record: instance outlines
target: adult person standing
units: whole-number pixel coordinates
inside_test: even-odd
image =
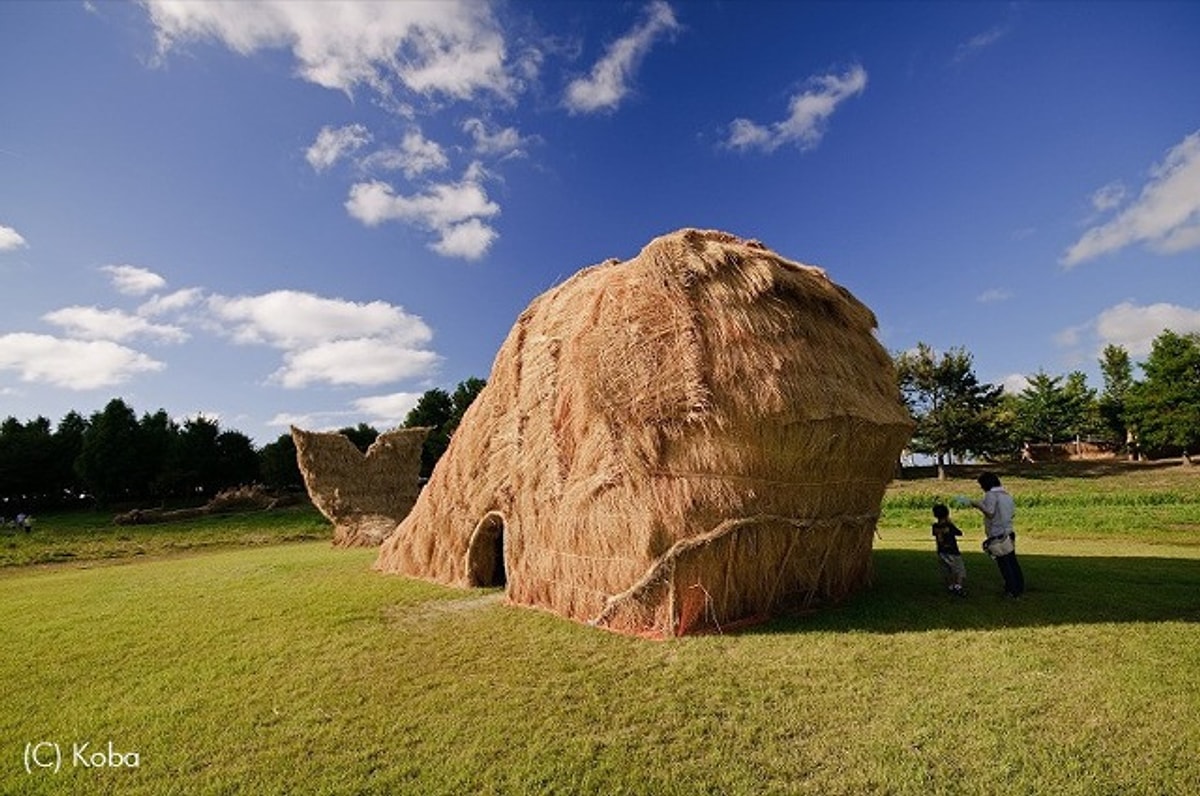
[[[998,476],[991,472],[983,472],[976,481],[985,494],[981,500],[959,499],[965,505],[971,505],[983,513],[986,538],[983,545],[984,551],[995,560],[1003,578],[1006,597],[1019,598],[1025,590],[1024,578],[1016,554],[1013,522],[1015,507],[1013,498],[1003,487]]]

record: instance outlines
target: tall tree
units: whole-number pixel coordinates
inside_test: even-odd
[[[1105,346],[1100,361],[1100,366],[1104,382],[1104,388],[1098,400],[1098,409],[1101,421],[1111,442],[1125,449],[1131,458],[1136,458],[1136,430],[1129,424],[1127,414],[1127,401],[1134,384],[1131,359],[1127,350],[1121,346],[1110,344]]]
[[[994,440],[988,417],[998,408],[1001,391],[1000,387],[980,382],[974,372],[971,354],[962,348],[953,348],[938,357],[930,346],[922,342],[913,350],[896,355],[895,361],[901,393],[917,424],[910,444],[914,451],[934,456],[940,480],[946,478],[945,465],[952,456],[990,455]]]
[[[279,436],[276,441],[263,446],[258,453],[260,475],[265,485],[273,489],[298,489],[304,487],[303,477],[299,468],[296,449],[293,438],[290,433]]]
[[[1094,426],[1093,413],[1095,393],[1086,386],[1086,377],[1080,372],[1074,372],[1067,377],[1051,376],[1042,370],[1029,378],[1029,384],[1017,397],[1017,428],[1024,440],[1056,444],[1087,433]]]
[[[417,405],[406,417],[404,426],[408,428],[426,426],[432,429],[423,446],[420,475],[427,478],[448,447],[450,438],[467,410],[486,384],[482,379],[471,377],[458,384],[453,394],[435,388],[422,394]]]
[[[76,461],[76,470],[91,494],[102,505],[140,495],[141,486],[136,479],[139,436],[139,424],[133,411],[122,399],[114,398],[102,410],[93,414],[84,436],[80,454]]]
[[[425,441],[422,449],[420,473],[421,477],[428,477],[449,445],[449,435],[446,428],[453,416],[453,402],[451,397],[446,391],[435,388],[423,393],[417,404],[407,415],[404,423],[405,427],[430,427],[431,430]]]
[[[483,380],[475,377],[470,377],[457,385],[451,397],[452,410],[451,417],[447,425],[447,432],[452,435],[460,423],[464,414],[487,383]]]
[[[54,448],[54,462],[53,466],[54,490],[64,500],[76,498],[83,492],[83,485],[74,467],[75,462],[82,450],[84,436],[88,427],[87,420],[76,411],[71,411],[60,420],[54,434],[53,444]]]
[[[177,463],[172,455],[179,427],[162,408],[155,413],[144,413],[139,423],[137,447],[138,451],[136,477],[148,496],[161,497],[178,491],[181,479]]]
[[[1182,453],[1185,462],[1190,462],[1190,455],[1200,449],[1200,334],[1179,335],[1167,329],[1154,340],[1149,358],[1141,366],[1145,379],[1131,389],[1128,399],[1129,412],[1137,426],[1142,443],[1153,448],[1177,450]]]
[[[171,458],[180,480],[179,484],[183,494],[190,497],[203,496],[210,498],[221,485],[221,457],[217,442],[220,431],[218,421],[201,415],[184,421],[175,438]]]
[[[1096,391],[1088,386],[1086,376],[1082,371],[1073,371],[1067,375],[1063,388],[1067,413],[1067,434],[1077,439],[1092,436],[1100,432],[1101,428]]]
[[[260,480],[259,460],[251,439],[240,431],[227,430],[219,433],[215,441],[218,459],[218,477],[212,485],[214,491],[222,489],[252,484]]]
[[[11,505],[6,508],[0,508],[0,513],[25,511],[57,501],[57,496],[53,494],[54,462],[51,426],[47,418],[39,417],[24,424],[10,416],[0,426],[0,490]]]

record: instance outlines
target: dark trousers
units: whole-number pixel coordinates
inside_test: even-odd
[[[1015,551],[995,559],[1003,579],[1005,587],[1005,592],[1014,597],[1022,595],[1025,587],[1023,575]]]

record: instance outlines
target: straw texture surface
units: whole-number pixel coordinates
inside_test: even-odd
[[[417,498],[421,448],[430,428],[397,429],[380,434],[364,455],[345,435],[334,432],[310,432],[292,426],[291,431],[296,446],[298,462],[311,501],[333,525],[335,546],[377,546],[411,510]]]
[[[686,229],[653,240],[635,258],[588,267],[538,298],[522,313],[498,353],[489,380],[468,411],[412,511],[383,544],[375,568],[461,586],[505,585],[508,600],[624,632],[662,636],[716,629],[794,606],[843,598],[869,581],[872,538],[882,497],[913,424],[900,398],[891,359],[874,337],[875,315],[820,269],[791,262],[761,245],[720,232]]]

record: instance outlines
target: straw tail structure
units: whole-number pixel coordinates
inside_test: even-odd
[[[344,434],[333,432],[310,432],[292,426],[291,431],[297,452],[297,459],[310,498],[318,510],[334,525],[334,546],[377,546],[412,509],[420,489],[419,475],[422,444],[431,429],[422,427],[398,429],[380,434],[364,454]]]
[[[538,298],[522,313],[498,353],[489,380],[465,416],[412,511],[382,545],[375,568],[464,587],[504,586],[509,600],[626,633],[663,636],[713,630],[789,608],[842,599],[870,580],[872,539],[884,491],[914,425],[900,397],[890,357],[874,337],[875,315],[819,269],[786,260],[762,245],[720,232],[686,229],[655,239],[630,261],[611,260],[583,270]]]

